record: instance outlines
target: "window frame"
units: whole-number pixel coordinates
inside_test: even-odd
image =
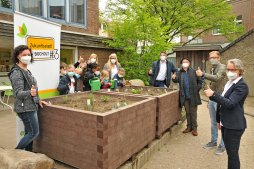
[[[64,0],[65,10],[65,19],[64,20],[60,19],[52,18],[50,16],[50,7],[49,0],[47,0],[47,19],[48,19],[55,22],[63,23],[67,23],[67,0]]]
[[[14,13],[15,9],[15,0],[11,0],[12,4],[12,9],[4,8],[5,7],[0,7],[0,11],[12,13]]]
[[[22,0],[19,0],[19,6],[20,10],[19,11],[28,15],[29,15],[41,18],[45,18],[44,15],[44,1],[46,0],[41,0],[42,10],[41,8],[42,12],[42,15],[37,15],[29,13],[23,12],[22,9]]]
[[[71,0],[69,0],[69,23],[73,25],[81,26],[87,28],[87,0],[83,0],[84,4],[84,24],[76,23],[77,22],[72,22],[71,17],[71,12],[72,14],[71,9]]]

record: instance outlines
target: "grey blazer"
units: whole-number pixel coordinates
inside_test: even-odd
[[[36,79],[34,78],[29,70],[28,69],[29,73],[23,69],[18,66],[19,65],[14,65],[11,70],[8,74],[10,80],[13,88],[14,104],[14,111],[18,113],[28,112],[33,111],[38,111],[38,109],[37,104],[41,101],[38,94],[38,88]],[[32,86],[33,84],[36,90],[37,94],[37,95],[33,97],[30,93]],[[30,73],[31,75],[28,74]]]
[[[106,63],[104,66],[103,70],[106,70],[107,72],[108,68],[108,64]],[[121,68],[122,68],[120,64],[116,64],[117,71]],[[111,73],[109,73],[109,79],[113,78],[112,76],[111,78]]]

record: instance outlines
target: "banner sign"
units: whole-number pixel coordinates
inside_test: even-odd
[[[60,94],[57,90],[57,87],[59,83],[60,54],[60,45],[61,25],[53,22],[19,12],[14,12],[14,48],[20,45],[26,45],[32,49],[34,63],[28,65],[28,68],[31,72],[37,81],[39,91],[38,91],[40,98],[52,97]],[[24,128],[23,123],[20,118],[16,115],[17,139],[17,141],[20,141],[24,134]]]

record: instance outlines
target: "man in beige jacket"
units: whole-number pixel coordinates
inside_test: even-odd
[[[227,76],[226,75],[226,65],[220,63],[220,53],[217,51],[213,51],[209,53],[209,60],[212,65],[211,72],[211,74],[205,73],[203,73],[199,68],[196,72],[197,76],[205,77],[203,78],[210,81],[210,88],[218,93],[221,93],[226,83]],[[218,131],[216,117],[217,103],[213,101],[209,100],[208,105],[210,115],[211,123],[211,142],[210,142],[203,147],[206,149],[208,149],[217,147]],[[215,154],[219,155],[224,153],[225,152],[225,148],[224,143],[222,138],[221,136],[221,141],[219,145],[217,151],[216,149]]]

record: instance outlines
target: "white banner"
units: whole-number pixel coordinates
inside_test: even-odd
[[[34,63],[28,65],[28,68],[31,72],[37,81],[39,92],[39,96],[43,98],[53,96],[57,93],[57,87],[59,83],[59,78],[60,56],[60,45],[61,25],[53,22],[18,12],[14,12],[14,48],[20,45],[27,45],[31,48],[33,53]],[[18,143],[24,134],[24,128],[23,123],[18,116],[16,116],[17,138]]]

